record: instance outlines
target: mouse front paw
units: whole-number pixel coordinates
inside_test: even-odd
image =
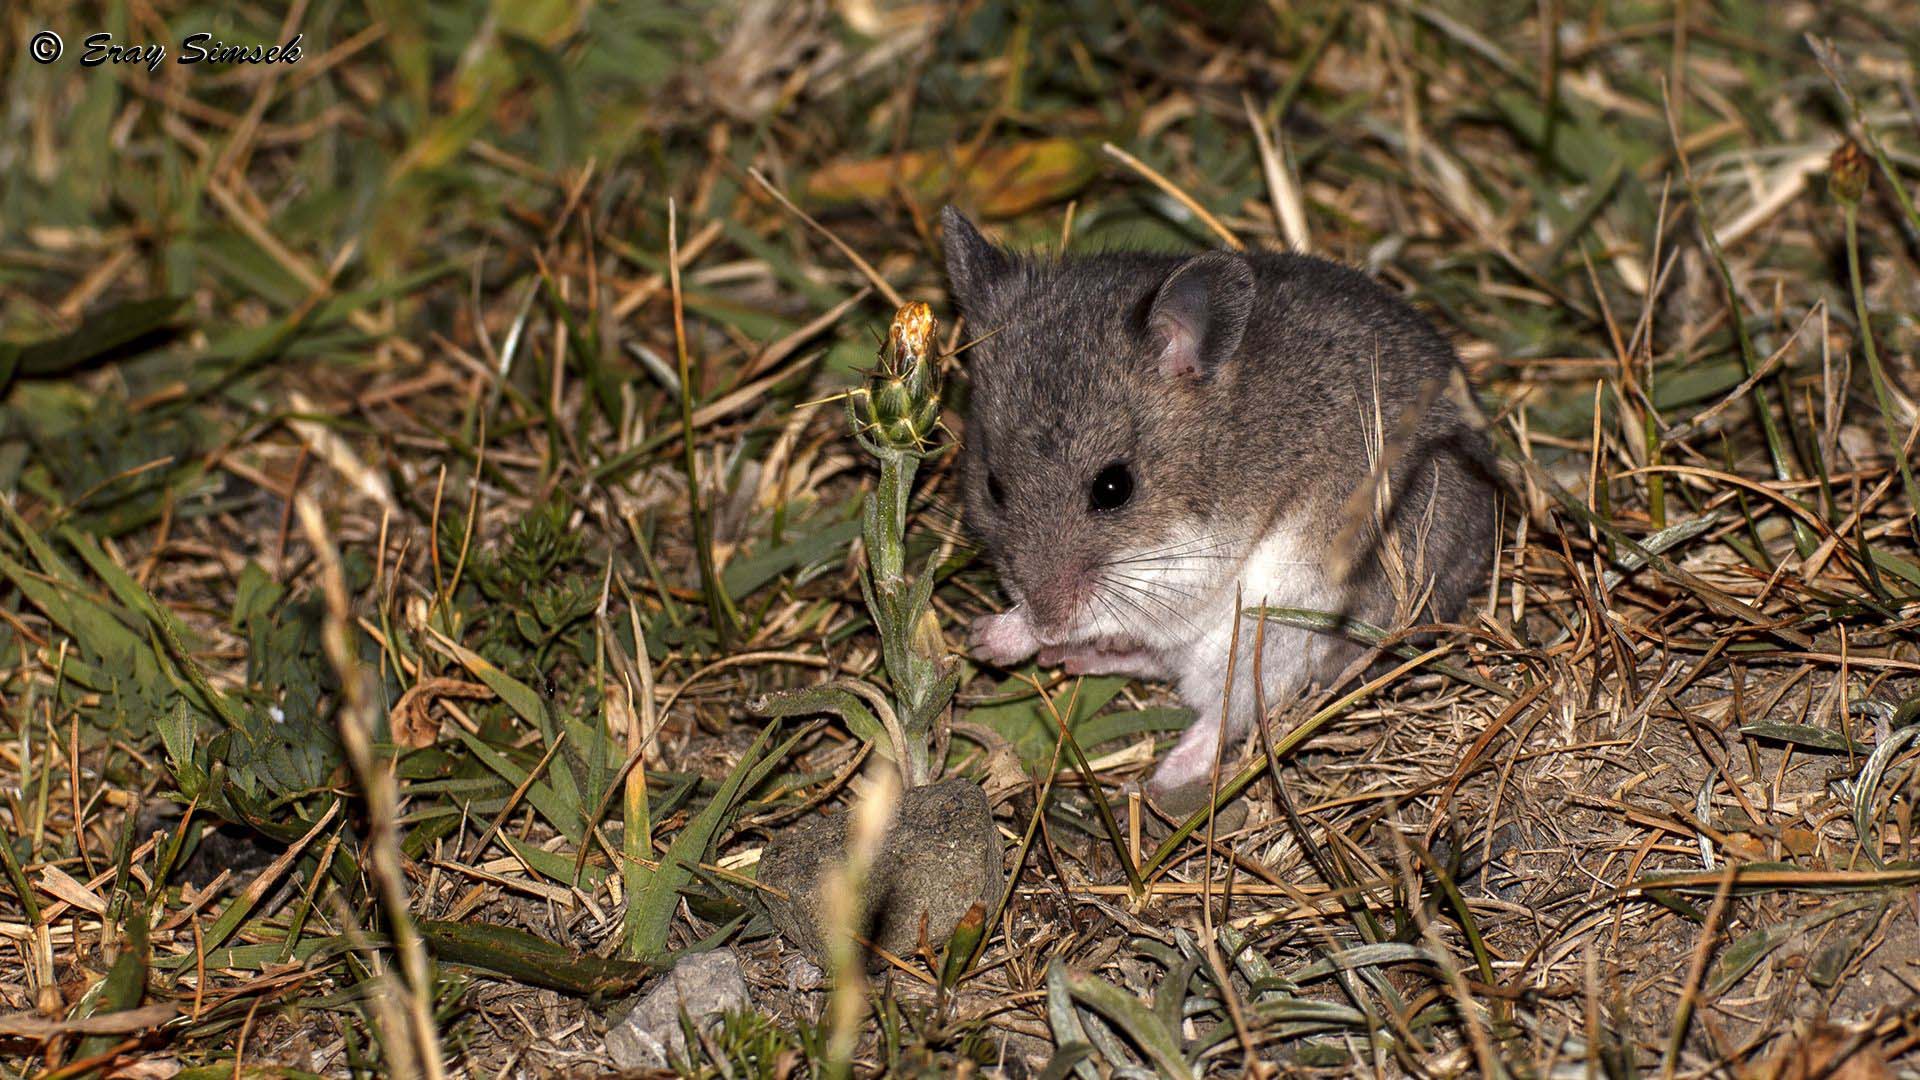
[[[1024,607],[1017,607],[1006,613],[985,615],[973,620],[968,637],[968,652],[976,658],[1001,667],[1010,667],[1032,656],[1041,647]]]

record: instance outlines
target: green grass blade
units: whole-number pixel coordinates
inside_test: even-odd
[[[623,934],[623,954],[630,958],[652,958],[665,954],[671,919],[679,901],[679,889],[692,880],[692,864],[699,862],[734,812],[737,798],[757,785],[778,764],[808,729],[803,729],[763,759],[762,751],[781,721],[775,720],[761,730],[708,803],[674,838],[657,867],[646,872],[643,891],[628,897]]]

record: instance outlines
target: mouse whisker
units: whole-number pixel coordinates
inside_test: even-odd
[[[1096,595],[1104,591],[1114,602],[1124,605],[1157,632],[1163,636],[1169,637],[1174,636],[1166,633],[1167,627],[1165,621],[1133,599],[1120,592],[1112,591],[1103,584],[1101,588],[1095,588]]]
[[[1139,580],[1162,580],[1177,581],[1192,585],[1202,585],[1219,580],[1225,576],[1224,568],[1217,566],[1154,562],[1139,564],[1118,564],[1105,568],[1108,572],[1129,574]]]
[[[1146,588],[1156,588],[1156,586],[1165,586],[1169,592],[1192,598],[1192,594],[1168,578],[1164,578],[1164,571],[1170,571],[1176,567],[1163,567],[1157,571],[1108,571],[1108,577],[1125,580]]]
[[[1143,608],[1137,601],[1114,589],[1111,583],[1104,580],[1096,581],[1093,594],[1101,597],[1110,604],[1123,605],[1141,619],[1157,630],[1164,627],[1163,620],[1153,613]]]
[[[1138,586],[1115,581],[1106,581],[1113,589],[1115,597],[1124,598],[1129,594],[1133,594],[1156,605],[1197,633],[1198,629],[1185,614],[1167,600],[1156,593]]]
[[[1141,552],[1131,553],[1124,558],[1111,560],[1111,564],[1123,564],[1158,559],[1169,559],[1195,557],[1231,558],[1231,555],[1217,555],[1209,554],[1236,543],[1235,539],[1208,536],[1167,545]]]
[[[1198,628],[1178,605],[1154,591],[1136,586],[1123,584],[1119,586],[1123,591],[1132,593],[1166,611],[1197,632]]]
[[[1164,567],[1168,569],[1201,569],[1201,567],[1181,567],[1182,563],[1203,563],[1236,562],[1236,557],[1228,555],[1194,555],[1176,556],[1118,560],[1100,563],[1094,568],[1147,565]]]
[[[1134,558],[1113,560],[1098,564],[1097,568],[1102,569],[1112,567],[1145,567],[1153,569],[1201,571],[1215,569],[1217,563],[1238,561],[1234,555],[1202,555],[1184,556],[1180,555]]]
[[[1159,546],[1132,553],[1138,557],[1146,557],[1182,549],[1209,549],[1232,541],[1222,534],[1209,534],[1201,536],[1182,538]]]
[[[1126,621],[1120,612],[1109,598],[1103,595],[1102,590],[1097,587],[1091,593],[1092,598],[1099,603],[1116,628],[1125,625]]]
[[[1319,566],[1324,565],[1324,560],[1263,560],[1264,565],[1275,566]]]
[[[1124,553],[1111,561],[1117,563],[1137,562],[1179,558],[1185,555],[1203,555],[1210,554],[1222,545],[1190,545],[1177,547],[1164,547],[1140,552]]]
[[[1198,597],[1195,593],[1167,582],[1150,577],[1143,577],[1121,572],[1116,572],[1108,575],[1116,579],[1126,581],[1147,589],[1161,589],[1191,601],[1197,601]]]

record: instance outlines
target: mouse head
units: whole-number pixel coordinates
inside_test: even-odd
[[[1235,391],[1234,365],[1247,327],[1256,286],[1247,260],[1221,251],[1186,258],[1118,253],[1061,259],[1015,256],[989,242],[951,206],[943,214],[948,274],[972,344],[963,357],[973,385],[964,449],[964,493],[969,523],[997,564],[1009,593],[1026,607],[1042,642],[1055,645],[1103,638],[1156,647],[1178,644],[1196,635],[1191,614],[1227,583],[1261,525],[1259,503],[1222,429]]]

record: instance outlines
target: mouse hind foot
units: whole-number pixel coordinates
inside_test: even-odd
[[[1184,733],[1155,769],[1147,784],[1147,793],[1158,801],[1163,801],[1178,792],[1211,787],[1215,766],[1218,761],[1223,781],[1230,778],[1233,768],[1233,755],[1223,751],[1220,719],[1218,715],[1208,716],[1201,714]]]

